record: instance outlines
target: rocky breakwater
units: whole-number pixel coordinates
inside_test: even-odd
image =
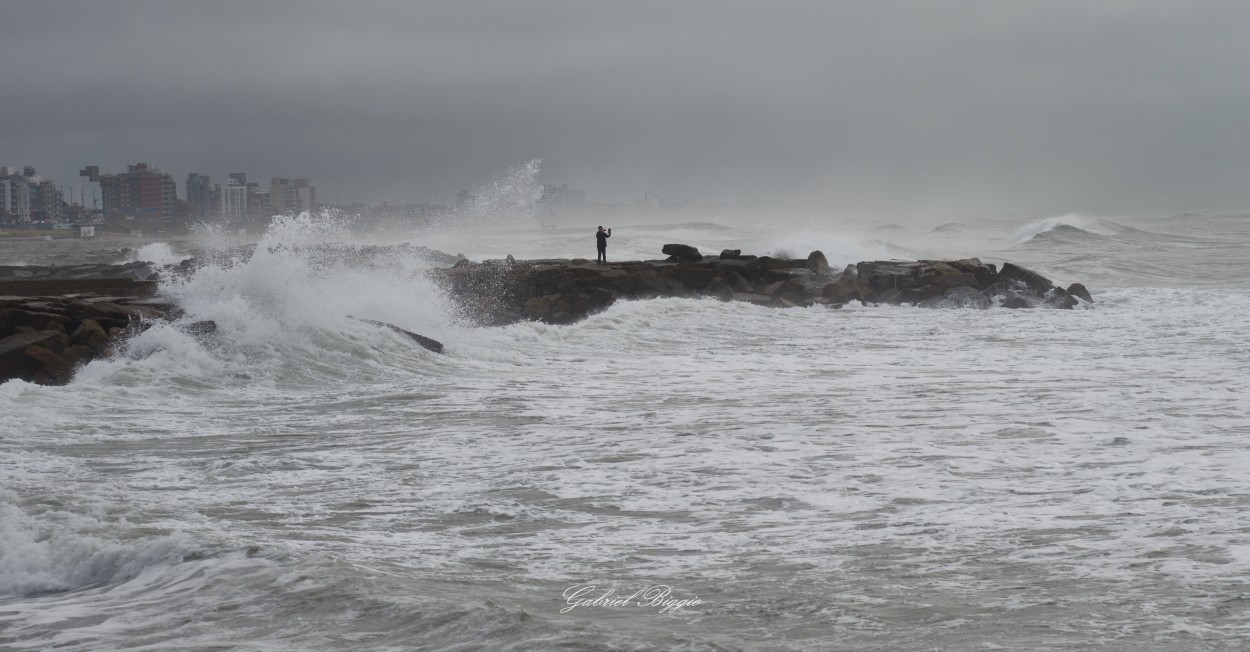
[[[866,261],[834,271],[819,250],[802,259],[747,255],[735,250],[722,251],[719,255],[704,256],[694,247],[672,243],[662,248],[668,259],[597,264],[588,260],[490,260],[479,263],[461,259],[454,267],[431,270],[430,275],[459,304],[465,317],[479,324],[501,325],[529,319],[555,324],[576,322],[622,299],[645,299],[663,297],[708,297],[774,307],[841,306],[852,300],[868,304],[905,304],[931,308],[1051,308],[1070,309],[1093,299],[1080,283],[1062,289],[1036,272],[1006,262],[999,268],[975,258],[945,261]]]
[[[156,272],[149,264],[140,262],[123,265],[83,265],[67,267],[0,267],[0,383],[13,379],[51,385],[68,383],[77,368],[93,359],[110,353],[123,339],[148,327],[153,321],[169,318],[176,308],[156,298]],[[206,323],[199,328],[211,328]]]

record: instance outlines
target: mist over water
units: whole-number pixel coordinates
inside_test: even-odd
[[[1245,641],[1250,568],[1247,394],[1250,218],[1243,215],[1048,218],[786,230],[705,222],[613,224],[609,260],[654,259],[665,242],[795,257],[820,248],[835,267],[868,259],[967,256],[1024,264],[1060,282],[1089,285],[1097,303],[1084,310],[935,310],[901,307],[778,310],[707,300],[627,301],[577,324],[469,328],[420,272],[437,264],[423,247],[482,258],[591,257],[592,229],[527,224],[533,176],[522,170],[471,223],[384,233],[355,231],[349,220],[311,214],[279,220],[254,243],[207,228],[189,241],[146,242],[115,258],[175,264],[194,251],[201,264],[188,275],[166,274],[161,291],[186,309],[186,317],[139,334],[116,358],[92,362],[65,388],[6,382],[0,394],[0,648],[92,650],[142,646],[187,649],[775,649],[1233,649]],[[627,594],[657,584],[701,603],[665,614],[657,607],[568,607],[563,592],[583,583]],[[445,342],[440,356],[360,319],[382,320]],[[0,244],[4,258],[48,256],[26,245]],[[209,318],[219,326],[212,336],[192,336],[185,326]]]

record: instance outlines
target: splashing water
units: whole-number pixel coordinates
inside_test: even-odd
[[[542,193],[541,185],[537,183],[537,177],[541,170],[541,159],[534,159],[528,162],[509,168],[502,177],[478,188],[450,215],[435,221],[432,226],[437,229],[474,230],[482,229],[527,227],[537,225],[537,205]]]

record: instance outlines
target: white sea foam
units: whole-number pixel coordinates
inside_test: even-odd
[[[582,646],[590,649],[835,648],[1004,645],[1102,649],[1235,647],[1249,634],[1244,600],[1250,424],[1244,259],[1228,253],[1203,287],[1122,287],[1105,281],[1180,265],[1170,242],[1097,242],[1113,251],[1024,248],[990,252],[1092,288],[1097,303],[1088,310],[940,310],[859,306],[782,310],[708,300],[626,301],[575,325],[459,326],[431,286],[412,274],[426,263],[405,256],[353,258],[345,230],[308,216],[275,224],[250,258],[224,255],[166,290],[188,308],[187,318],[145,332],[117,359],[91,364],[66,388],[0,385],[0,463],[6,482],[3,574],[10,591],[0,602],[0,644],[20,649],[235,644],[256,649]],[[667,239],[753,252],[824,249],[832,264],[888,255],[852,236],[816,229],[782,240],[746,228],[618,228],[611,243],[651,258]],[[561,590],[578,581],[621,586],[665,582],[706,602],[689,616],[603,610],[559,617]],[[577,246],[582,231],[475,231],[472,246],[496,256],[523,250],[549,255]],[[346,315],[389,321],[445,341],[448,353],[438,356]],[[218,321],[217,334],[192,337],[182,327],[201,318]],[[985,236],[1006,243],[1014,223]]]
[[[128,257],[128,262],[144,261],[152,263],[158,266],[176,265],[191,257],[190,254],[177,252],[168,242],[153,242],[142,246]]]
[[[116,527],[107,520],[42,504],[22,507],[16,494],[6,491],[0,494],[0,597],[21,596],[64,591],[128,579],[151,565],[173,563],[194,549],[185,536],[146,537],[125,539],[117,537]]]

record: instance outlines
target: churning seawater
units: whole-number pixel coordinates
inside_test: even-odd
[[[1250,218],[1241,214],[949,224],[932,231],[895,227],[849,235],[815,227],[800,231],[693,224],[615,228],[610,258],[655,258],[665,241],[801,256],[819,247],[835,265],[876,258],[980,255],[988,263],[1009,260],[1093,290],[1093,308],[1073,310],[930,310],[906,307],[778,310],[706,300],[625,301],[578,324],[469,328],[418,272],[430,264],[401,247],[354,258],[334,223],[295,219],[273,227],[249,257],[213,241],[148,245],[139,256],[168,259],[192,244],[209,264],[164,288],[189,314],[138,336],[123,356],[90,364],[65,388],[7,382],[0,389],[0,646],[12,650],[693,650],[1242,649],[1250,638],[1250,271]],[[590,256],[590,230],[425,233],[412,242],[474,257]],[[569,587],[589,585],[588,598],[664,586],[687,606],[569,604]],[[351,317],[388,321],[443,341],[448,353],[439,356]],[[179,328],[202,318],[217,321],[217,333],[199,340]]]

